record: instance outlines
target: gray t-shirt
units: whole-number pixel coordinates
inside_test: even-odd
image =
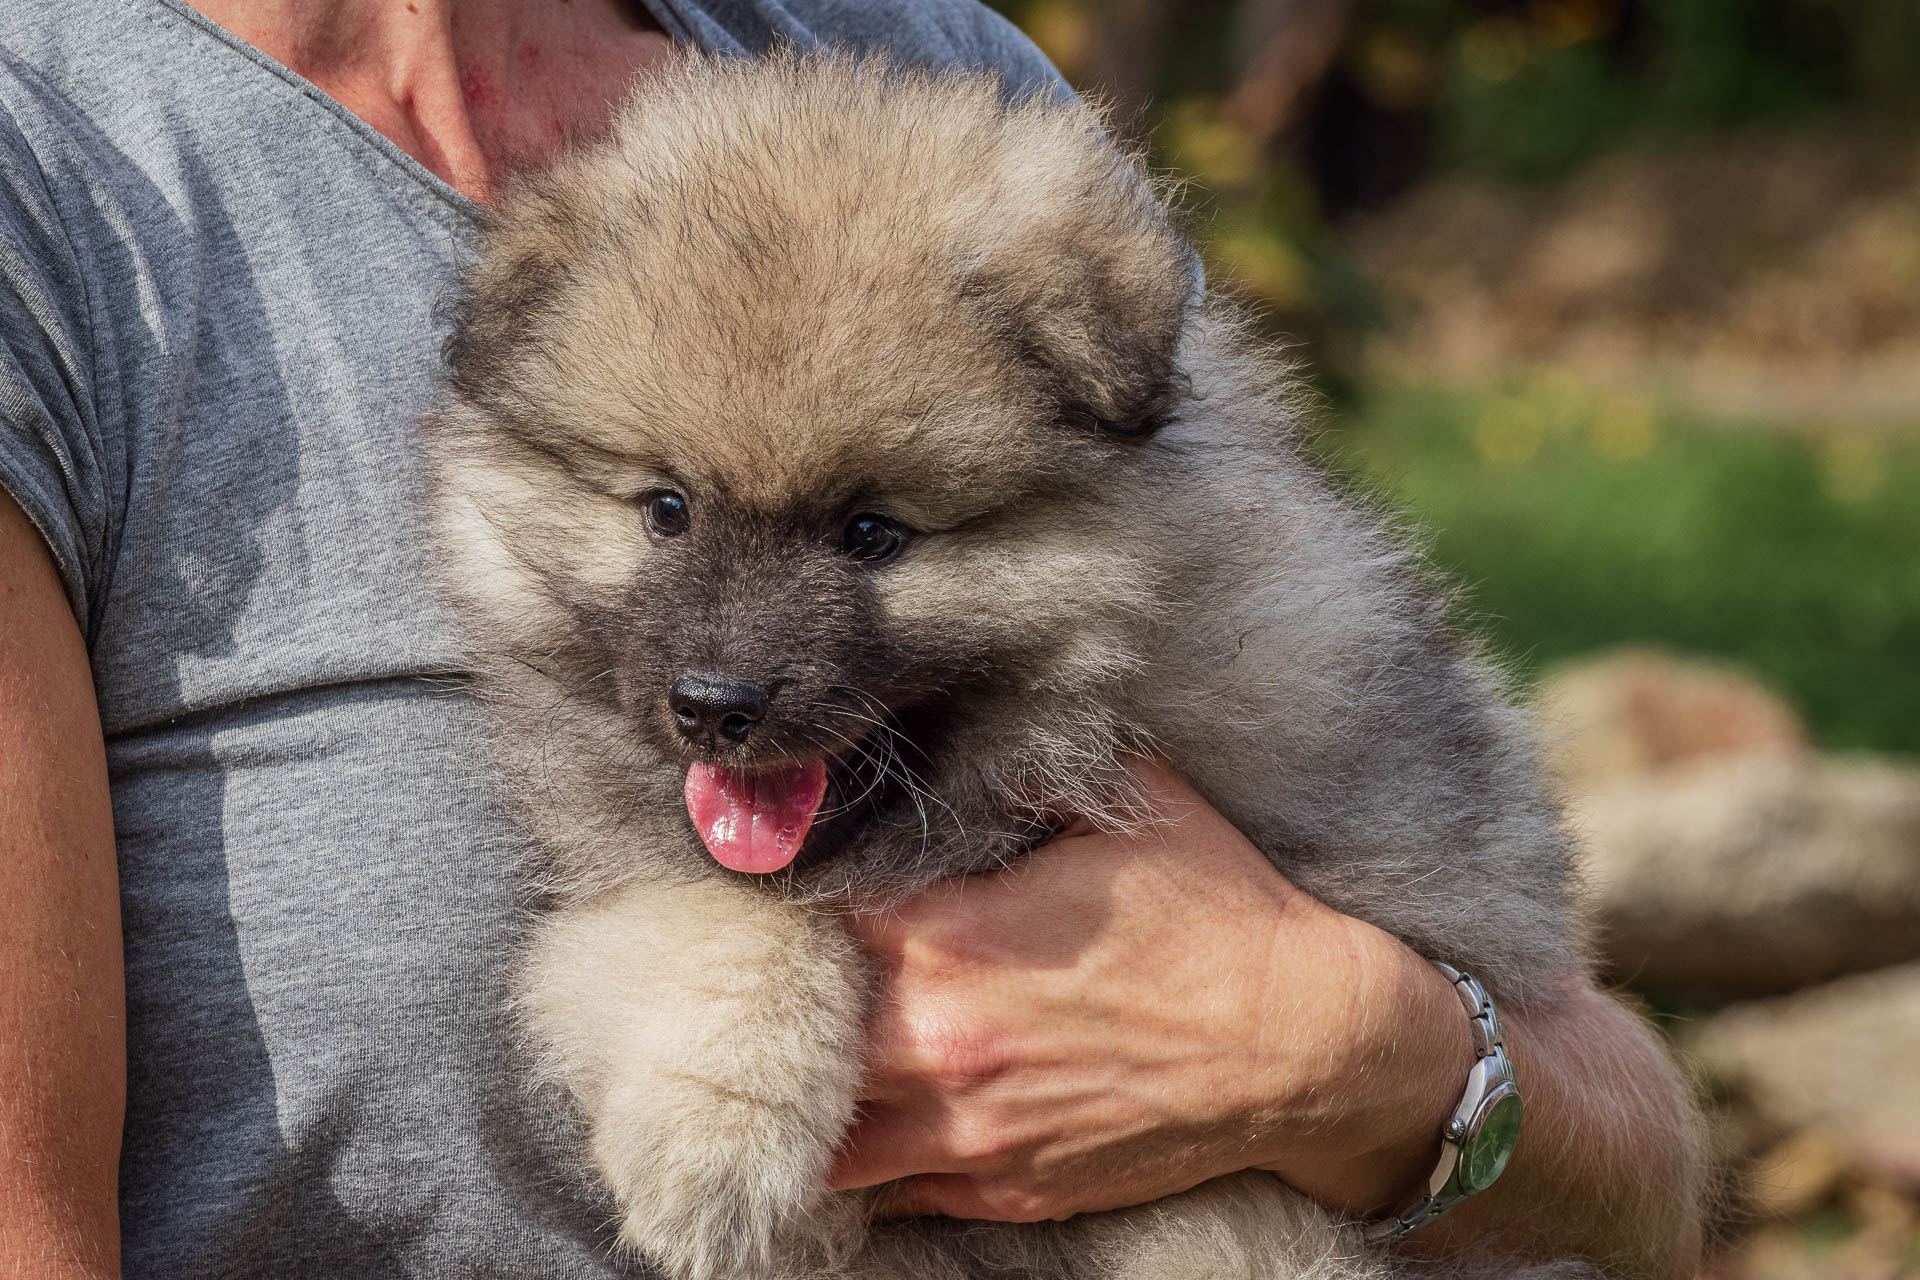
[[[0,481],[46,537],[89,645],[110,763],[126,939],[129,1089],[120,1195],[128,1277],[579,1277],[607,1272],[598,1218],[573,1189],[564,1140],[525,1098],[501,1046],[497,992],[517,913],[511,834],[495,810],[448,635],[429,598],[415,521],[416,419],[433,397],[439,336],[431,309],[471,236],[476,208],[317,90],[172,0],[5,0],[0,5]],[[845,0],[654,0],[655,14],[677,41],[753,53],[777,40],[891,48],[909,62],[997,66],[1016,87],[1056,87],[1054,72],[1012,27],[967,0],[865,6]]]

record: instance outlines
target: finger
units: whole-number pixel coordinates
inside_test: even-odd
[[[1076,816],[1048,842],[1050,844],[1095,834],[1098,830],[1091,820],[1083,816]]]
[[[939,1130],[911,1110],[897,1107],[880,1107],[872,1110],[847,1136],[829,1176],[829,1184],[834,1191],[867,1187],[924,1174],[957,1173],[965,1167],[953,1157]]]
[[[960,1210],[967,1200],[970,1184],[962,1175],[946,1174],[920,1176],[889,1184],[880,1188],[870,1208],[871,1216],[880,1219],[901,1219],[932,1216],[975,1217]]]
[[[1170,797],[1185,797],[1195,794],[1192,789],[1170,763],[1160,756],[1141,754],[1124,757],[1124,763],[1127,769],[1152,792]]]
[[[863,1075],[860,1098],[863,1104],[901,1104],[919,1091],[919,1083],[924,1077],[916,1069],[925,1065],[912,1050],[913,1042],[906,1009],[894,993],[889,991],[882,994],[869,1016],[863,1053]]]
[[[983,1192],[976,1180],[964,1174],[937,1174],[917,1177],[882,1188],[871,1207],[875,1218],[904,1218],[938,1216],[987,1221],[1030,1222],[1065,1218],[1071,1214],[1057,1211],[1050,1198],[1002,1191],[996,1194]]]

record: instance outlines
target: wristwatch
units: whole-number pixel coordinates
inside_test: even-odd
[[[1430,961],[1454,986],[1467,1012],[1477,1054],[1463,1096],[1445,1125],[1441,1158],[1430,1178],[1425,1197],[1395,1217],[1370,1225],[1365,1235],[1370,1243],[1389,1244],[1402,1240],[1436,1220],[1457,1205],[1493,1184],[1503,1172],[1518,1141],[1523,1111],[1522,1101],[1491,999],[1478,980],[1438,961]]]

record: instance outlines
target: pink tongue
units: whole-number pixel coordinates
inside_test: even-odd
[[[714,858],[724,866],[744,873],[769,873],[783,868],[795,858],[825,795],[826,773],[823,761],[815,760],[786,769],[748,773],[703,763],[691,766],[685,780],[685,800],[694,826]]]

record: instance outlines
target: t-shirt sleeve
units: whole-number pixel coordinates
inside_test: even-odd
[[[1032,41],[1009,20],[974,0],[920,0],[919,6],[950,32],[965,64],[998,71],[1013,98],[1042,93],[1071,98],[1074,92],[1057,69]]]
[[[47,543],[82,631],[89,635],[95,584],[105,556],[107,513],[101,443],[92,390],[85,284],[40,166],[14,120],[0,104],[0,486],[23,509]]]
[[[883,5],[864,0],[645,0],[675,40],[694,43],[708,50],[759,55],[781,43],[868,51],[885,50],[905,63],[996,71],[1013,99],[1044,92],[1069,97],[1073,91],[1040,50],[1016,26],[977,0],[897,0]]]

